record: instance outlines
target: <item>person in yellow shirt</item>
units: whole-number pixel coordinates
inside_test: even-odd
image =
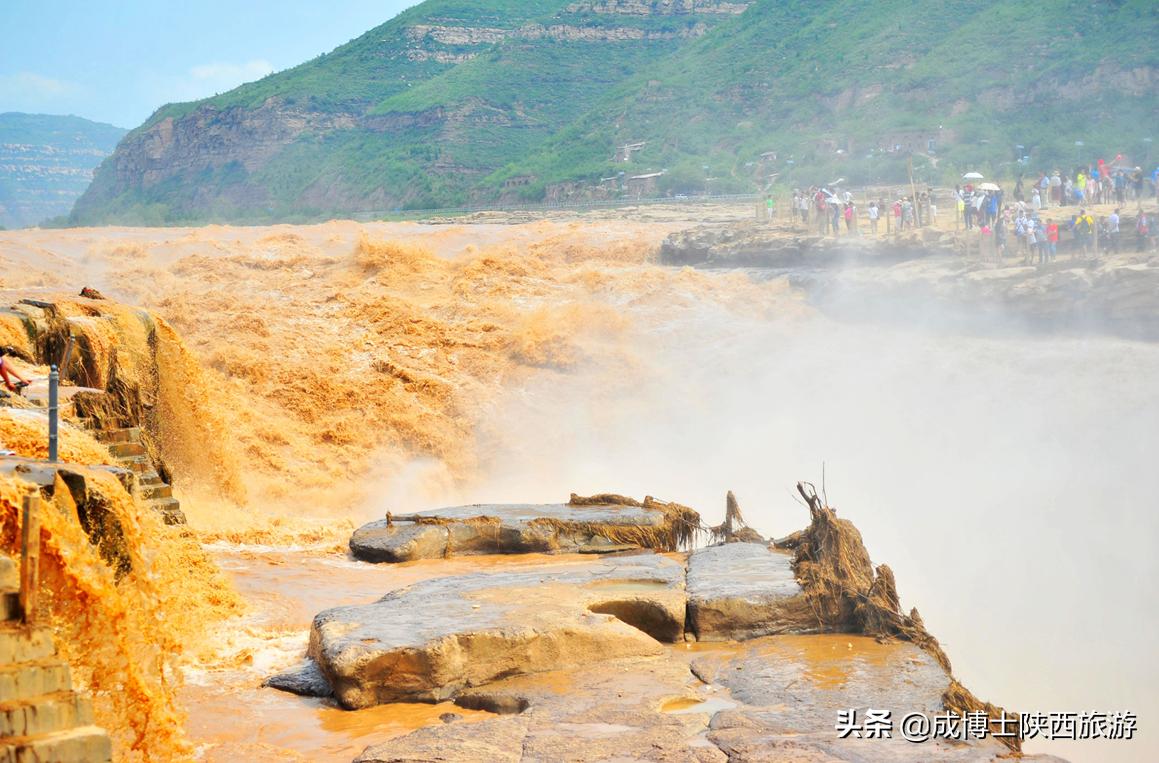
[[[1090,253],[1092,240],[1094,229],[1094,220],[1092,216],[1087,213],[1085,209],[1080,209],[1079,213],[1074,219],[1072,226],[1072,230],[1075,236],[1076,250],[1082,253],[1084,257]]]

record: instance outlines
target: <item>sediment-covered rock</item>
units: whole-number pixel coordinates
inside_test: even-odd
[[[1021,748],[1018,740],[983,735],[913,744],[897,734],[879,740],[835,733],[839,712],[869,707],[893,711],[895,724],[905,714],[983,713],[992,720],[1007,712],[973,696],[952,677],[950,661],[914,610],[902,613],[892,571],[885,565],[873,566],[857,529],[802,483],[797,487],[810,509],[811,525],[769,547],[762,543],[726,542],[689,553],[685,565],[671,555],[638,552],[586,560],[516,561],[501,571],[429,580],[391,594],[371,605],[330,610],[315,617],[308,650],[343,707],[356,708],[393,701],[454,701],[465,709],[490,711],[501,716],[478,723],[433,725],[366,750],[357,761],[606,760],[628,755],[632,760],[713,762],[740,761],[993,761]],[[726,521],[710,533],[735,537],[741,511],[730,494]],[[279,681],[292,690],[308,672],[299,670]],[[473,519],[465,509],[453,521]]]
[[[291,669],[270,677],[263,682],[263,686],[274,688],[291,693],[311,697],[327,697],[332,695],[333,691],[332,687],[315,660],[308,658],[300,664]]]
[[[754,543],[737,542],[700,549],[691,553],[687,562],[688,626],[700,641],[742,640],[771,634],[817,630],[819,623],[795,577],[792,556]]]
[[[692,509],[649,499],[639,503],[619,496],[606,495],[587,499],[576,496],[567,504],[547,504],[475,505],[444,508],[374,521],[357,529],[350,540],[351,553],[358,559],[373,562],[399,562],[461,555],[484,554],[577,552],[582,553],[608,553],[636,547],[675,550],[688,541],[699,524],[699,517]]]
[[[374,604],[326,610],[316,617],[311,630],[309,654],[317,661],[343,707],[356,708],[394,701],[436,701],[455,696],[460,690],[507,676],[599,662],[616,657],[657,654],[662,650],[658,639],[677,640],[684,632],[685,607],[682,564],[664,556],[647,553],[546,566],[517,566],[502,572],[428,580],[390,594]]]

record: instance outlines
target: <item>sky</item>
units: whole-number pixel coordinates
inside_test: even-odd
[[[418,3],[414,0],[206,0],[171,2],[152,0],[0,0],[0,113],[11,111],[54,114],[70,114],[127,128],[136,127],[164,103],[201,99],[303,62],[343,44]]]

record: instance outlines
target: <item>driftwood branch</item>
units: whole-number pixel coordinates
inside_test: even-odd
[[[798,492],[810,508],[811,514],[820,511],[823,507],[823,503],[821,499],[818,495],[815,486],[809,482],[797,482],[797,488]]]

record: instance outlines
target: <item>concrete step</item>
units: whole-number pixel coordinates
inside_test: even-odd
[[[186,524],[186,518],[180,507],[180,503],[177,499],[171,498],[162,498],[144,502],[147,506],[161,514],[165,524],[170,525],[182,525]]]
[[[119,429],[109,429],[101,430],[96,433],[96,438],[100,441],[107,444],[120,443],[139,443],[141,440],[141,430],[137,427],[130,427]]]
[[[140,488],[141,496],[147,500],[163,499],[172,497],[172,488],[169,484],[159,483],[161,484],[141,485]]]
[[[0,702],[0,737],[27,737],[51,734],[82,726],[87,726],[94,723],[91,700],[72,691],[66,691],[25,700]]]
[[[29,626],[13,623],[0,623],[0,665],[8,665],[49,659],[55,655],[55,647],[50,629],[43,627]]]
[[[0,763],[108,763],[112,758],[111,740],[103,729],[89,725],[47,735],[31,737],[19,737],[0,740]]]
[[[117,442],[106,445],[113,456],[119,459],[125,457],[145,456],[148,453],[143,444],[136,442]]]
[[[59,660],[51,658],[9,665],[0,665],[0,696],[6,701],[30,699],[44,695],[71,690],[71,678],[68,664]]]
[[[19,564],[14,558],[0,552],[0,591],[14,591],[19,589]]]

